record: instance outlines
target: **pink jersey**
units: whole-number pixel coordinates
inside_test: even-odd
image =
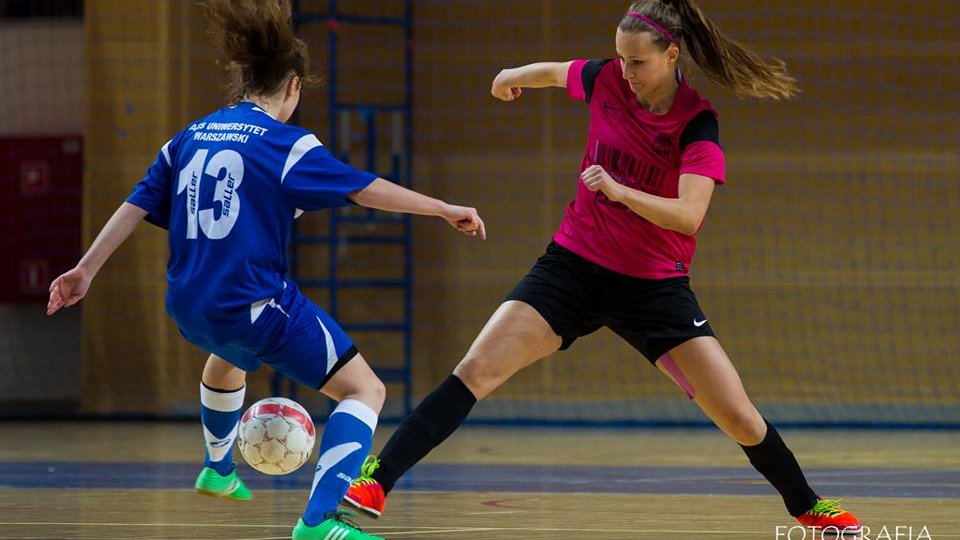
[[[620,61],[576,60],[570,67],[567,82],[568,95],[575,99],[588,102],[590,107],[590,124],[586,152],[580,164],[580,172],[595,164],[600,165],[616,180],[632,188],[662,197],[677,198],[680,174],[694,173],[712,178],[719,184],[724,183],[724,157],[718,143],[716,113],[708,102],[681,79],[677,95],[668,113],[658,116],[641,108],[628,84],[623,78]],[[694,237],[660,227],[639,216],[623,204],[611,201],[600,191],[592,192],[579,181],[576,197],[568,206],[554,241],[590,261],[619,273],[646,279],[660,279],[687,275],[695,252],[696,242]]]

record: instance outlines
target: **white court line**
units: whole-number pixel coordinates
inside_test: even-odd
[[[243,524],[215,524],[193,523],[111,523],[89,522],[0,522],[0,526],[12,525],[28,526],[32,525],[53,526],[89,526],[112,527],[136,527],[140,526],[159,527],[184,527],[235,528],[293,528],[285,525]]]
[[[0,526],[12,525],[27,526],[35,525],[52,526],[95,526],[118,527],[134,527],[139,526],[162,527],[197,527],[220,528],[277,528],[281,529],[292,528],[292,526],[282,525],[254,524],[233,523],[229,524],[189,523],[171,523],[167,522],[155,523],[119,523],[113,522],[109,523],[93,522],[8,522],[0,521]],[[415,529],[430,530],[444,528],[437,526],[404,526],[403,529]],[[389,529],[396,527],[384,526],[366,526],[362,528],[379,529]]]
[[[569,532],[602,533],[659,534],[740,535],[770,535],[772,531],[714,530],[667,529],[636,529],[578,528],[518,527],[470,527],[454,528],[433,526],[413,527],[368,526],[363,529],[382,531],[381,534],[397,535],[459,533],[504,531],[529,532]],[[117,523],[63,522],[0,522],[0,526],[6,525],[47,526],[92,526],[125,527],[156,527],[160,526],[177,527],[213,527],[280,528],[287,529],[288,526],[255,524],[210,524],[188,523]],[[960,534],[935,533],[937,538],[960,538]],[[245,540],[283,540],[289,537],[285,535],[281,537],[258,538]]]
[[[770,536],[770,532],[715,531],[699,530],[643,529],[576,529],[532,528],[497,528],[470,528],[427,531],[378,531],[378,533],[390,536],[441,534],[446,533],[495,532],[581,532],[602,534],[623,533],[634,535],[657,534],[667,535],[671,534],[722,535],[749,535],[758,536],[763,535]]]
[[[109,527],[221,527],[246,528],[272,528],[290,530],[291,526],[266,525],[227,524],[169,523],[91,523],[69,522],[0,522],[0,526],[11,525],[43,527],[41,526],[86,526]],[[290,536],[288,532],[281,536],[276,536],[240,538],[234,538],[231,540],[289,540]],[[17,536],[18,540],[59,540],[62,536]],[[91,537],[70,537],[74,540],[101,540],[101,536]],[[141,540],[152,540],[138,533],[137,538]],[[156,537],[156,540],[162,540],[166,537]],[[0,539],[8,537],[0,535]]]
[[[712,530],[661,529],[612,529],[590,528],[558,528],[536,527],[466,527],[459,529],[431,530],[411,530],[381,531],[377,534],[398,535],[445,533],[450,532],[481,532],[504,531],[529,532],[573,532],[596,533],[625,533],[648,534],[688,534],[711,535],[770,535],[772,531]],[[960,538],[960,534],[948,534],[936,533],[935,538]],[[386,525],[379,527],[365,527],[365,529],[392,529]],[[857,535],[848,535],[847,538],[857,538]],[[425,526],[417,529],[427,529]],[[408,526],[402,529],[410,529]]]
[[[62,540],[63,536],[57,535],[59,536],[17,536],[15,540]],[[254,538],[232,538],[231,540],[290,540],[290,534],[282,536],[256,537]],[[85,537],[71,536],[69,540],[103,540],[101,536],[91,536]],[[153,537],[155,538],[141,536],[137,535],[137,540],[168,540],[168,537]],[[8,537],[0,536],[0,539],[7,538],[11,539],[14,537]]]
[[[568,531],[577,532],[641,533],[646,532],[674,532],[716,534],[768,534],[769,531],[760,531],[746,532],[738,530],[708,531],[704,530],[632,529],[578,528],[516,527],[463,527],[454,529],[447,527],[430,526],[408,527],[384,526],[367,526],[363,529],[372,529],[382,530],[401,529],[388,534],[426,534],[446,532],[499,531],[556,532]],[[144,527],[213,527],[252,528],[287,528],[287,526],[255,524],[211,524],[189,523],[103,523],[81,522],[0,522],[0,526],[8,525],[69,526]]]
[[[451,529],[407,531],[378,531],[378,534],[388,535],[392,537],[406,535],[415,535],[419,536],[431,534],[463,533],[474,532],[487,532],[499,530],[494,528],[462,528],[458,529]],[[365,529],[371,529],[374,527],[365,527]]]
[[[463,515],[475,515],[479,516],[488,515],[514,514],[521,513],[526,513],[530,511],[526,510],[505,510],[503,511],[498,511],[476,512],[464,512]]]

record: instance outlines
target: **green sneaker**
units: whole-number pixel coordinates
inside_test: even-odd
[[[327,512],[325,521],[313,527],[307,526],[301,517],[293,531],[291,540],[384,540],[383,538],[367,534],[346,519],[346,516],[356,516],[353,512],[339,511],[337,512]]]
[[[226,476],[222,476],[216,471],[209,467],[204,467],[198,476],[195,483],[195,488],[197,492],[203,495],[219,497],[237,501],[250,501],[253,497],[251,492],[239,478],[235,468]]]

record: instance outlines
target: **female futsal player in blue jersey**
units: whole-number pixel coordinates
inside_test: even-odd
[[[712,331],[689,285],[688,274],[695,250],[695,235],[703,222],[715,185],[724,182],[724,156],[719,144],[716,112],[686,81],[676,65],[683,45],[709,77],[744,96],[780,99],[794,95],[797,87],[781,63],[767,61],[728,38],[689,0],[646,0],[632,3],[619,23],[614,41],[619,59],[539,63],[502,71],[493,82],[492,95],[507,102],[519,97],[523,88],[565,87],[570,98],[589,103],[590,123],[577,191],[549,248],[495,312],[458,366],[401,424],[378,457],[364,467],[364,474],[351,488],[344,500],[375,516],[384,510],[385,496],[404,473],[457,428],[475,404],[524,367],[568,346],[576,339],[607,325],[677,383],[727,435],[740,444],[754,467],[780,492],[790,514],[806,525],[850,532],[860,530],[858,518],[840,508],[836,500],[821,500],[808,484],[793,454],[750,401],[733,366]]]
[[[146,175],[111,218],[76,267],[53,280],[47,314],[81,301],[102,265],[143,219],[169,230],[167,309],[188,341],[212,353],[201,378],[202,417],[207,439],[207,465],[196,482],[199,491],[240,500],[251,498],[229,459],[242,406],[245,374],[266,363],[284,375],[340,401],[324,428],[318,465],[307,507],[292,533],[294,540],[324,539],[359,540],[375,538],[346,523],[335,509],[368,452],[386,390],[339,325],[301,293],[287,274],[286,248],[295,215],[302,210],[316,210],[352,204],[389,211],[438,216],[465,234],[485,237],[484,224],[473,208],[449,205],[338,162],[308,130],[285,124],[299,103],[301,84],[310,81],[306,44],[294,37],[289,0],[209,0],[207,6],[213,39],[231,61],[232,104],[192,123],[164,145]]]

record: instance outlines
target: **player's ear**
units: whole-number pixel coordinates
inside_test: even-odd
[[[668,56],[668,60],[672,62],[678,62],[680,55],[680,50],[678,46],[674,44],[671,44],[666,51]]]
[[[287,84],[286,91],[286,97],[289,98],[293,97],[296,93],[300,91],[301,85],[301,80],[299,76],[293,75],[289,80]]]

